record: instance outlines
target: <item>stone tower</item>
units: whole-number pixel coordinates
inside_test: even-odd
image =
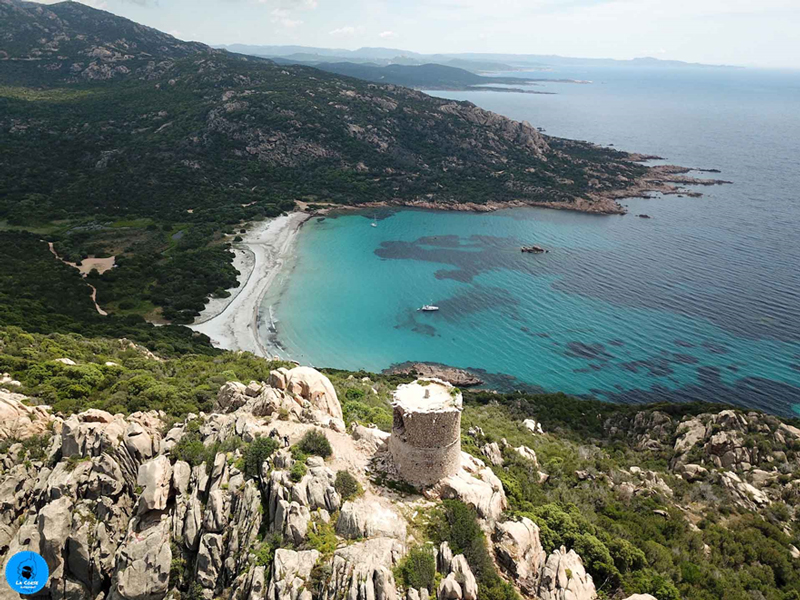
[[[449,383],[438,379],[419,379],[411,383],[399,386],[394,393],[392,434],[389,440],[389,448],[399,473],[404,480],[417,487],[430,486],[459,471],[461,463],[460,432],[462,394]]]

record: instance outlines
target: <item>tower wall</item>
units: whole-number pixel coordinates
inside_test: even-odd
[[[461,394],[450,384],[436,379],[424,379],[398,387],[393,404],[393,426],[389,447],[396,467],[403,480],[417,487],[428,487],[459,471],[461,464],[460,427],[462,404]]]

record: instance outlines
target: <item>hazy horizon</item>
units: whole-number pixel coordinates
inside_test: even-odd
[[[800,4],[794,0],[653,0],[500,0],[490,3],[485,0],[352,0],[347,3],[335,0],[82,0],[84,4],[117,14],[184,39],[215,45],[286,45],[353,50],[365,47],[388,47],[421,54],[455,54],[459,53],[552,55],[565,57],[628,60],[646,57],[702,64],[800,69]],[[54,4],[56,0],[43,0],[43,4]]]

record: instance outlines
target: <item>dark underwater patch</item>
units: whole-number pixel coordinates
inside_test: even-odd
[[[671,361],[680,364],[687,364],[687,365],[700,363],[697,357],[691,355],[680,353],[671,353]]]
[[[642,370],[646,371],[650,377],[663,377],[674,374],[674,370],[670,366],[670,360],[662,357],[652,357],[652,358],[620,363],[620,367],[625,370],[638,374]]]
[[[702,347],[708,352],[712,354],[722,355],[729,353],[729,349],[724,345],[720,343],[710,340],[706,340],[701,343]]]
[[[591,343],[589,344],[577,341],[567,342],[567,349],[564,353],[564,356],[575,358],[581,358],[589,360],[594,360],[605,361],[613,359],[615,357],[608,352],[602,343]]]

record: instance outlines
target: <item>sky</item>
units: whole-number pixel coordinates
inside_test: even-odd
[[[424,53],[484,52],[489,53],[546,54],[579,57],[627,59],[646,56],[703,63],[800,69],[800,0],[80,0],[87,5],[102,8],[185,39],[212,44],[297,45],[354,49],[365,46],[382,46]]]

